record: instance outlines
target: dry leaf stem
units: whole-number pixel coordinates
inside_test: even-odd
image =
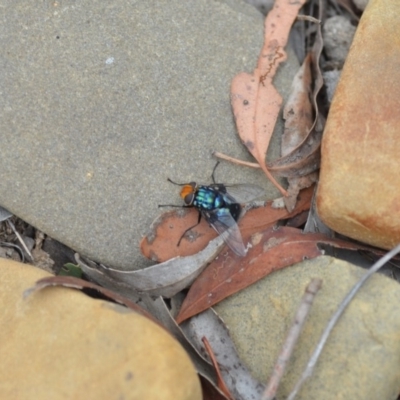
[[[215,151],[211,154],[215,157],[238,165],[245,166],[253,168],[257,168],[257,169],[261,168],[259,164],[245,161],[238,159],[232,157],[224,154],[220,152],[216,151]]]

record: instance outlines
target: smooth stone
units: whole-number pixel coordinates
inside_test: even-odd
[[[351,24],[350,20],[343,16],[338,15],[338,16],[331,17],[326,20],[323,26],[323,33],[324,49],[331,64],[341,68],[346,58],[356,30],[356,27]]]
[[[332,102],[322,141],[321,170],[317,201],[318,212],[324,223],[337,232],[363,242],[386,249],[392,248],[400,242],[400,193],[397,189],[400,185],[400,96],[400,77],[399,62],[400,56],[398,15],[400,15],[400,2],[393,0],[375,0],[370,2],[361,19]]]
[[[1,27],[3,66],[2,96],[0,100],[0,118],[2,125],[0,204],[34,226],[83,255],[115,268],[129,270],[141,268],[151,264],[140,255],[139,242],[161,210],[159,204],[182,204],[178,189],[166,180],[208,182],[215,163],[210,151],[216,150],[244,160],[253,160],[237,136],[230,104],[230,82],[238,72],[251,72],[256,65],[263,41],[263,17],[257,10],[241,1],[179,1],[158,2],[140,0],[133,3],[120,0],[93,4],[88,2],[43,2],[39,5],[20,0],[6,3],[2,10],[7,17]],[[261,171],[222,163],[216,173],[218,181],[228,183],[252,183],[265,187],[269,198],[281,196]],[[288,60],[275,79],[278,88],[286,98],[299,64],[291,51]],[[272,160],[280,155],[280,138],[275,138],[268,156]]]
[[[1,378],[0,399],[47,399],[56,400],[84,398],[89,399],[125,399],[144,400],[149,399],[202,400],[200,383],[196,372],[187,354],[178,342],[163,329],[148,319],[119,305],[101,300],[95,300],[76,290],[64,288],[46,288],[23,299],[23,292],[41,278],[50,274],[36,268],[0,258],[0,277],[2,284],[0,295],[0,352],[1,356],[0,371]]]
[[[325,255],[278,271],[218,304],[215,309],[228,326],[241,358],[258,380],[267,382],[307,285],[314,277],[323,279],[322,287],[316,296],[300,337],[278,391],[277,399],[286,399],[299,378],[327,323],[347,293],[366,271],[349,263]],[[328,339],[313,374],[306,383],[296,399],[314,400],[361,399],[359,400],[396,399],[400,391],[400,316],[398,312],[398,305],[400,301],[400,285],[395,281],[384,276],[375,274],[361,289],[346,310]]]
[[[353,0],[354,5],[359,9],[359,10],[364,11],[367,6],[369,2],[369,0]]]

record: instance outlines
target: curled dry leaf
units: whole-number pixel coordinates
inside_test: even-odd
[[[239,135],[242,141],[249,151],[257,161],[267,176],[282,193],[286,195],[285,191],[270,173],[265,164],[266,155],[269,144],[282,103],[282,98],[272,83],[273,78],[280,64],[286,60],[286,53],[284,49],[287,43],[290,31],[300,8],[304,5],[306,0],[300,0],[295,2],[288,0],[276,0],[273,8],[268,14],[265,20],[264,39],[264,45],[260,55],[257,67],[252,74],[242,73],[237,75],[233,80],[231,86],[231,102]]]
[[[219,392],[216,388],[215,372],[210,362],[205,359],[201,353],[186,336],[182,329],[180,328],[171,314],[170,311],[162,297],[159,297],[154,300],[147,299],[146,304],[147,310],[159,320],[180,343],[184,348],[190,357],[199,375],[204,378],[204,380],[208,382],[207,386],[210,390],[209,391],[216,396],[216,400],[222,396],[218,396]],[[216,389],[214,390],[210,389],[210,386]]]
[[[196,253],[185,257],[175,257],[156,265],[139,270],[129,271],[115,269],[102,265],[90,268],[81,264],[82,270],[93,279],[100,283],[104,283],[115,290],[121,289],[125,292],[129,287],[135,293],[157,296],[171,297],[180,291],[190,286],[207,265],[218,255],[224,244],[222,237],[217,237],[214,231],[206,223],[204,227],[200,225],[187,233],[192,237],[199,238],[201,245],[206,247]],[[239,224],[243,239],[249,238],[252,233],[262,230],[275,224],[278,220],[290,218],[305,210],[309,209],[314,188],[309,188],[300,194],[296,208],[289,214],[285,208],[273,208],[273,202],[269,202],[263,207],[252,209],[247,212]],[[181,247],[176,246],[182,232],[190,226],[193,213],[186,213],[186,208],[184,215],[188,216],[187,225],[181,225],[184,219],[179,212],[174,211],[165,213],[156,223],[151,234],[154,242],[147,249],[147,254],[157,255],[157,259],[172,256],[174,251],[182,251]],[[179,226],[180,230],[175,232],[171,227]],[[157,246],[164,252],[160,258]],[[142,242],[142,250],[146,239],[146,237]],[[209,243],[210,236],[215,236]],[[173,225],[177,219],[177,225]]]
[[[279,228],[270,228],[255,234],[250,239],[252,247],[246,256],[240,259],[233,256],[230,251],[225,251],[215,260],[209,266],[198,278],[191,287],[179,313],[175,320],[179,323],[196,314],[207,309],[227,297],[247,287],[275,271],[308,259],[315,258],[325,252],[317,246],[323,244],[350,250],[364,249],[371,250],[370,247],[337,239],[332,239],[322,234],[310,233],[304,233],[298,229],[286,227]]]
[[[318,181],[319,173],[315,171],[305,176],[296,177],[292,178],[288,178],[289,185],[288,190],[288,196],[284,198],[284,202],[287,210],[291,211],[295,208],[298,197],[300,190],[304,189],[309,187]]]
[[[198,212],[193,209],[181,209],[167,212],[158,217],[152,225],[150,233],[142,239],[140,247],[143,255],[155,261],[162,262],[178,256],[187,256],[195,254],[205,248],[209,242],[215,238],[217,234],[204,220],[197,226],[187,233],[182,240],[178,248],[177,244],[182,234],[187,228],[196,224],[198,216]],[[239,227],[243,237],[248,237],[253,233],[264,229],[274,224],[279,220],[290,218],[305,210],[309,209],[313,191],[314,189],[310,188],[300,193],[295,209],[290,214],[286,209],[273,207],[273,201],[267,202],[264,207],[250,209],[239,222]]]
[[[222,378],[235,399],[258,400],[264,389],[264,385],[253,378],[250,372],[240,359],[234,344],[231,338],[228,330],[224,323],[214,310],[210,309],[182,323],[181,327],[186,336],[199,351],[204,353],[204,346],[201,338],[206,337],[212,349],[219,366]]]
[[[306,57],[294,80],[292,87],[292,92],[284,110],[285,130],[282,141],[282,157],[268,164],[268,169],[277,176],[287,177],[289,185],[286,206],[289,211],[294,207],[298,191],[316,182],[320,161],[320,146],[325,119],[320,113],[317,101],[317,97],[323,85],[323,80],[319,65],[319,60],[323,45],[321,28],[318,23],[313,48]],[[319,9],[319,18],[321,18],[322,6],[320,2]]]
[[[210,262],[216,257],[220,250],[224,245],[222,237],[217,237],[208,244],[208,246],[197,254],[185,257],[177,257],[153,266],[139,270],[128,271],[115,269],[102,265],[97,265],[97,271],[101,274],[106,276],[117,284],[129,287],[142,294],[144,293],[151,296],[163,296],[169,298],[184,289],[190,286],[195,279]]]
[[[313,110],[311,100],[312,83],[311,64],[311,55],[308,54],[299,70],[293,80],[292,84],[291,93],[284,108],[283,115],[285,122],[284,132],[282,138],[281,149],[282,157],[288,154],[292,151],[301,143],[302,143],[309,133],[313,123]]]

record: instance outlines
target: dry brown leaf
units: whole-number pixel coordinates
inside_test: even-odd
[[[313,124],[312,89],[311,54],[309,53],[305,59],[301,67],[293,80],[291,94],[284,108],[283,117],[285,120],[285,126],[284,133],[282,137],[281,152],[283,157],[289,154],[301,144],[307,137]],[[305,176],[301,176],[301,168],[296,168],[296,173],[300,176],[288,177],[288,195],[285,199],[286,208],[290,211],[294,209],[299,191],[302,189],[310,186],[317,181],[318,175],[315,171]]]
[[[268,14],[265,20],[264,39],[264,45],[260,55],[257,67],[252,74],[241,73],[234,78],[231,85],[231,102],[239,135],[242,141],[249,151],[257,161],[267,176],[281,192],[283,196],[287,194],[267,169],[265,162],[266,155],[269,144],[282,103],[282,98],[273,85],[272,80],[280,64],[287,59],[285,49],[290,31],[300,9],[307,0],[300,0],[295,2],[288,0],[276,0],[273,8]]]
[[[317,25],[316,36],[312,51],[308,54],[294,80],[292,87],[292,92],[284,111],[285,125],[285,130],[282,142],[282,157],[268,164],[268,168],[276,175],[286,177],[289,184],[288,195],[284,203],[289,211],[295,206],[297,194],[302,189],[309,186],[317,181],[320,161],[320,146],[325,119],[319,112],[317,98],[323,83],[322,76],[319,66],[319,59],[323,45],[320,25]],[[320,2],[319,11],[321,17],[322,6]]]
[[[273,272],[286,267],[300,262],[306,259],[311,259],[323,254],[323,250],[319,249],[318,244],[325,244],[350,250],[367,249],[372,250],[369,247],[337,239],[332,239],[323,234],[305,233],[298,229],[285,227],[271,228],[253,235],[251,239],[252,247],[246,256],[240,259],[233,257],[231,251],[226,251],[210,264],[208,268],[201,274],[191,287],[178,315],[175,320],[179,323],[196,314],[207,309],[227,297],[247,287]]]
[[[311,62],[311,55],[309,52],[303,63],[293,80],[290,95],[284,107],[283,116],[285,123],[284,132],[282,136],[281,151],[282,157],[292,152],[299,144],[303,142],[309,133],[314,121],[312,102],[312,85]]]
[[[88,268],[83,265],[81,267],[83,272],[92,279],[96,280],[100,274],[103,279],[108,278],[107,285],[117,288],[122,285],[126,288],[130,288],[141,296],[145,295],[152,296],[161,296],[169,298],[190,286],[204,269],[219,253],[224,246],[224,242],[222,237],[218,237],[213,240],[202,250],[192,255],[185,257],[175,257],[164,262],[141,269],[127,271],[113,268],[102,265],[98,265],[95,270]]]
[[[182,234],[187,228],[196,224],[198,217],[198,210],[185,208],[177,211],[176,210],[167,212],[158,217],[152,225],[151,232],[142,239],[140,246],[142,254],[146,257],[158,262],[164,262],[178,256],[184,257],[192,255],[197,253],[206,247],[210,241],[216,237],[217,233],[203,219],[201,223],[186,234],[178,248],[177,244]],[[313,191],[312,187],[300,193],[298,202],[295,209],[290,213],[284,208],[277,209],[272,207],[272,202],[268,202],[265,206],[249,210],[239,222],[239,227],[242,234],[243,238],[248,237],[253,233],[264,229],[275,224],[278,220],[290,218],[305,210],[309,209]]]
[[[181,324],[180,327],[192,344],[199,352],[204,353],[204,349],[203,338],[206,337],[211,345],[215,358],[220,370],[220,380],[224,382],[232,395],[234,399],[259,399],[264,389],[264,385],[253,377],[246,365],[241,361],[234,343],[226,326],[223,321],[212,308],[202,313]]]
[[[310,53],[309,60],[311,62],[309,66],[315,81],[314,88],[311,99],[315,115],[313,123],[308,133],[300,143],[290,152],[278,159],[268,164],[268,168],[278,176],[283,176],[289,178],[303,176],[315,171],[319,168],[320,154],[320,146],[324,124],[325,121],[323,116],[319,114],[317,99],[318,94],[323,84],[322,75],[318,64],[320,55],[322,48],[322,35],[318,27],[318,33],[313,51]],[[308,116],[305,123],[308,124]]]

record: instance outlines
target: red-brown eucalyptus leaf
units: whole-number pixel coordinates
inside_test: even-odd
[[[260,71],[256,69],[252,74],[242,73],[234,77],[231,84],[231,103],[239,136],[242,142],[257,161],[267,176],[276,187],[280,190],[282,194],[286,193],[265,166],[265,157],[280,109],[283,100],[269,79],[267,83],[260,84]]]
[[[332,239],[323,234],[311,233],[302,233],[300,229],[285,227],[271,228],[252,235],[250,240],[252,247],[244,258],[236,258],[229,249],[225,251],[204,270],[191,287],[175,320],[180,323],[188,318],[205,310],[229,296],[247,287],[275,271],[300,262],[306,259],[311,259],[323,254],[323,250],[318,248],[318,244],[326,244],[337,247],[352,250],[356,250],[366,247],[361,245],[336,239]]]
[[[204,249],[212,239],[216,238],[217,234],[203,218],[201,223],[186,234],[178,248],[177,244],[183,232],[188,228],[196,224],[198,217],[198,210],[188,208],[166,212],[156,219],[152,225],[150,233],[143,238],[140,244],[141,251],[144,256],[158,262],[163,262],[172,258],[179,256],[183,257],[193,255]],[[290,213],[284,208],[272,208],[272,202],[268,202],[265,206],[253,209],[247,212],[243,218],[239,221],[239,226],[243,237],[248,237],[253,233],[263,230],[270,226],[274,225],[278,220],[290,218],[304,211],[309,209],[313,192],[313,188],[308,188],[299,194],[297,203],[295,209]]]

